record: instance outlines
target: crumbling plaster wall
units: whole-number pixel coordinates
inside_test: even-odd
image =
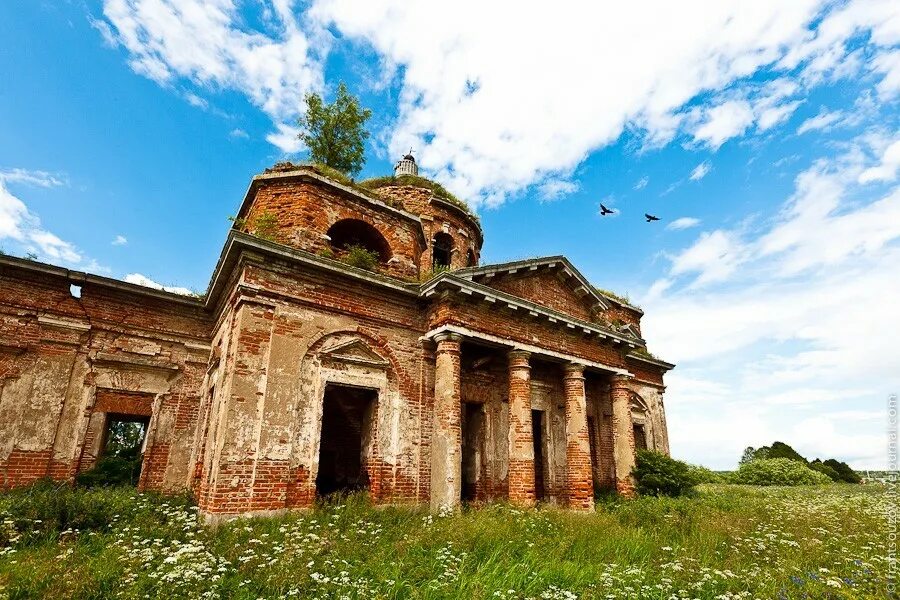
[[[224,356],[216,371],[217,383],[203,465],[201,508],[207,515],[273,511],[296,506],[308,506],[314,501],[324,389],[327,384],[352,385],[378,391],[374,443],[368,464],[371,493],[377,502],[415,502],[428,498],[426,418],[427,395],[422,385],[428,354],[420,341],[423,323],[414,297],[393,297],[387,292],[348,279],[336,282],[334,275],[298,270],[286,265],[250,263],[245,265],[232,302],[213,343]]]
[[[642,383],[638,381],[632,381],[628,387],[639,397],[640,403],[646,406],[646,411],[633,409],[633,420],[644,425],[648,448],[669,454],[669,446],[663,398],[663,387]]]
[[[182,487],[190,453],[190,434],[193,430],[201,376],[207,360],[206,334],[208,325],[198,308],[94,284],[82,285],[80,298],[72,297],[67,279],[57,274],[3,265],[0,273],[0,356],[4,356],[0,373],[0,487],[23,485],[45,476],[65,480],[73,478],[86,451],[89,455],[84,465],[92,465],[100,444],[96,430],[89,438],[90,423],[105,422],[94,409],[98,389],[146,392],[158,398],[151,422],[148,451],[154,454],[154,469],[142,474],[142,487],[174,490]]]

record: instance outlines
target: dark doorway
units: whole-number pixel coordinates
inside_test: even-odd
[[[592,475],[593,475],[595,468],[599,463],[599,458],[597,454],[596,433],[596,427],[594,418],[588,415],[587,419],[589,443],[589,449],[592,468]]]
[[[643,424],[639,424],[635,423],[633,426],[633,430],[635,446],[635,450],[647,450],[647,443],[646,439],[645,428]]]
[[[476,500],[478,495],[477,485],[479,477],[480,463],[482,448],[484,415],[481,404],[464,403],[462,413],[462,474],[461,499],[465,502],[470,502]]]
[[[367,488],[369,483],[365,467],[367,446],[372,437],[372,415],[377,395],[375,390],[332,385],[326,387],[324,396],[318,472],[316,480],[316,491],[319,496],[326,496],[338,492],[348,492]]]
[[[543,411],[536,410],[532,410],[532,428],[535,476],[535,499],[539,501],[543,500],[545,496],[545,484],[544,429]]]

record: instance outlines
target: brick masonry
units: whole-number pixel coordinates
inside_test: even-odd
[[[489,282],[496,290],[562,315],[552,321],[449,292],[426,297],[421,281],[430,278],[432,241],[442,231],[453,238],[452,272],[478,261],[483,237],[478,222],[420,187],[390,186],[368,196],[304,170],[260,176],[250,187],[205,299],[192,299],[11,257],[0,257],[0,488],[26,485],[44,477],[69,481],[99,458],[109,415],[150,417],[139,487],[167,491],[190,489],[209,521],[237,514],[267,514],[313,505],[322,461],[335,461],[335,446],[361,448],[356,467],[329,462],[327,468],[357,468],[374,502],[417,504],[454,508],[465,498],[477,502],[504,499],[529,507],[537,498],[589,511],[595,487],[614,487],[626,495],[633,493],[630,470],[634,462],[633,422],[643,424],[650,446],[668,452],[663,400],[663,374],[672,365],[632,354],[643,340],[587,335],[572,323],[630,323],[639,331],[640,312],[612,301],[602,313],[557,272],[523,270]],[[327,231],[342,218],[363,221],[376,230],[390,246],[390,260],[368,273],[344,267],[333,253]],[[372,400],[346,440],[321,440],[325,396],[340,388],[367,390]],[[266,212],[276,216],[275,240],[265,241],[241,232]],[[541,440],[533,440],[532,410],[541,414]],[[69,292],[72,284],[80,287],[80,297]],[[543,461],[535,463],[535,442]]]

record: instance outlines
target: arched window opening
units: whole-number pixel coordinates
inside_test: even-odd
[[[432,247],[432,255],[433,261],[432,266],[435,271],[450,268],[453,248],[453,239],[448,233],[440,232],[434,236]]]
[[[467,255],[466,266],[471,267],[477,266],[478,262],[475,254],[473,250],[469,249]]]
[[[368,223],[355,219],[342,219],[330,227],[327,233],[330,239],[331,246],[338,250],[346,250],[354,246],[359,246],[378,255],[380,262],[387,262],[391,257],[391,252],[389,244],[377,229]]]

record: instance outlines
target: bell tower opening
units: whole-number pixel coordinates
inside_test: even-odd
[[[345,251],[355,246],[363,248],[377,255],[380,262],[385,263],[391,258],[391,252],[389,244],[382,234],[372,225],[361,220],[355,219],[345,219],[338,221],[329,228],[327,234],[330,239],[330,243],[333,248],[340,251]]]
[[[434,236],[432,246],[432,266],[434,271],[450,269],[453,249],[453,240],[451,236],[444,232],[439,232]]]

